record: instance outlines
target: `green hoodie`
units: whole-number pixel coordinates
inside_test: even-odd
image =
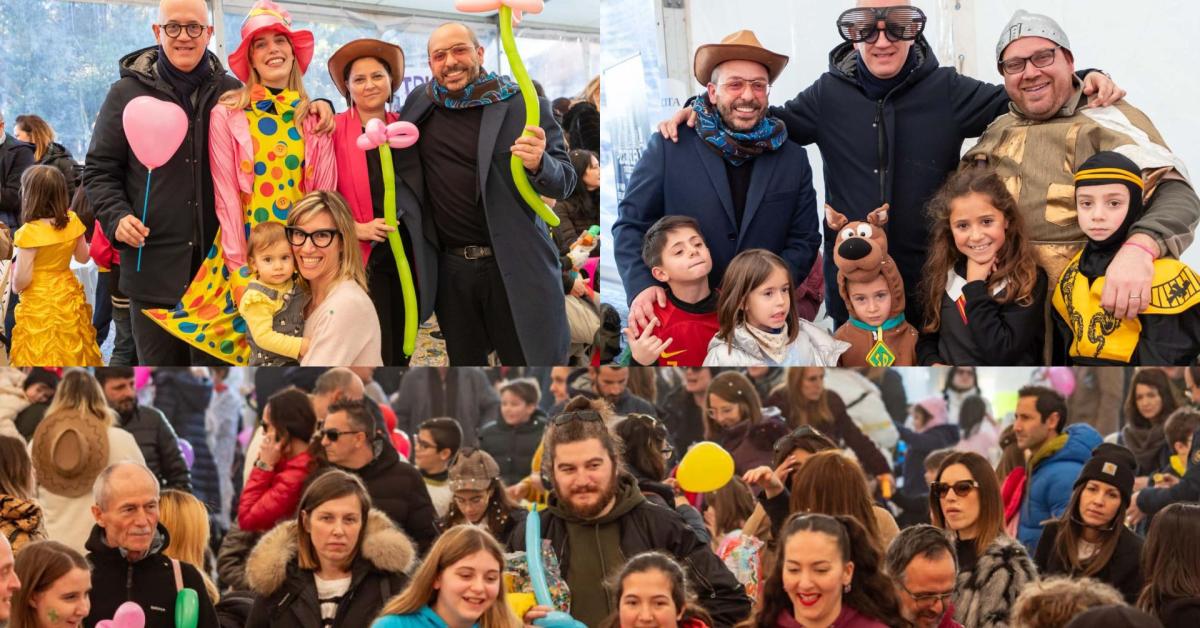
[[[626,559],[621,549],[621,532],[619,519],[646,500],[633,478],[622,474],[617,478],[618,486],[615,505],[607,514],[591,519],[583,519],[563,507],[559,500],[552,498],[548,506],[550,514],[566,522],[568,537],[566,551],[571,557],[565,577],[571,593],[571,615],[589,626],[597,626],[613,612],[611,593],[607,587],[607,577],[617,574]]]

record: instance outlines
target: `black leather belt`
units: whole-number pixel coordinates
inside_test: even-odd
[[[445,249],[445,253],[470,260],[482,259],[493,257],[494,253],[492,248],[488,246],[469,245],[464,247],[450,248]]]

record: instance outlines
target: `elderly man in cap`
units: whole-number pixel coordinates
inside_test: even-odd
[[[195,566],[168,557],[164,553],[170,542],[168,531],[159,521],[159,480],[149,469],[140,463],[122,462],[106,467],[96,479],[93,490],[94,503],[91,510],[95,523],[87,543],[88,560],[92,567],[92,607],[84,625],[91,628],[104,619],[112,618],[119,606],[126,601],[136,602],[146,614],[146,628],[172,628],[176,625],[177,593],[188,587],[198,593],[197,628],[216,628],[218,624],[214,608],[206,593],[204,580]]]
[[[889,204],[889,250],[905,282],[907,320],[917,322],[924,319],[919,288],[926,256],[929,228],[924,206],[958,165],[963,140],[981,135],[988,125],[1006,110],[1008,98],[1003,88],[960,75],[953,67],[940,67],[931,45],[922,37],[927,18],[920,8],[892,0],[860,0],[841,14],[835,24],[842,41],[829,53],[829,70],[783,106],[770,108],[769,113],[785,122],[789,139],[802,145],[817,144],[824,162],[826,202],[853,221],[862,220],[876,207]],[[1098,94],[1097,102],[1112,103],[1123,95],[1103,73],[1091,72],[1085,82],[1085,91]],[[824,295],[829,314],[839,324],[847,320],[847,312],[834,282],[830,281]],[[661,133],[673,139],[680,135],[680,126],[690,115],[685,109],[660,126]],[[824,277],[837,276],[831,255],[824,256]],[[823,242],[828,251],[837,233],[826,227]]]
[[[1064,30],[1050,17],[1018,10],[1002,32],[996,48],[997,66],[1011,100],[1008,114],[999,118],[963,158],[964,164],[983,163],[996,168],[1014,193],[1028,233],[1037,246],[1040,264],[1054,282],[1087,239],[1077,224],[1073,177],[1078,167],[1098,151],[1117,151],[1141,167],[1149,205],[1108,267],[1101,305],[1116,318],[1132,318],[1150,306],[1155,259],[1165,255],[1178,257],[1192,241],[1200,215],[1200,200],[1191,186],[1182,159],[1172,153],[1147,115],[1122,100],[1110,106],[1088,108],[1090,101],[1076,75],[1070,43]]]
[[[691,106],[700,123],[680,135],[678,144],[665,141],[661,135],[652,136],[630,179],[613,228],[616,259],[627,296],[632,300],[630,327],[636,333],[654,318],[653,306],[667,307],[668,299],[675,300],[663,284],[655,280],[641,255],[645,234],[657,220],[668,214],[683,214],[696,219],[713,260],[708,285],[717,288],[728,264],[739,251],[762,247],[782,256],[796,284],[807,276],[817,255],[820,239],[811,170],[805,150],[788,139],[784,122],[767,114],[770,87],[788,62],[788,57],[765,49],[752,31],[741,30],[724,38],[721,43],[699,46],[694,56],[694,76],[705,89]],[[676,303],[685,309],[696,304]]]

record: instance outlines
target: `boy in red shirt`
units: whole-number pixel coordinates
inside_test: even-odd
[[[667,307],[654,306],[654,318],[636,338],[628,328],[623,331],[628,341],[627,354],[635,364],[669,366],[702,366],[710,341],[719,329],[717,314],[717,293],[709,287],[708,276],[712,268],[711,256],[695,220],[687,216],[667,215],[655,222],[646,233],[641,256],[655,279],[666,284]]]

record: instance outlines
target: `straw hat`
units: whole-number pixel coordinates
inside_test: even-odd
[[[769,81],[773,83],[789,61],[789,57],[771,51],[762,46],[753,31],[741,30],[725,37],[719,44],[708,44],[700,46],[696,51],[694,58],[694,72],[696,79],[704,86],[710,82],[712,71],[717,65],[730,60],[746,60],[760,63],[767,68]]]
[[[399,46],[376,39],[357,39],[342,46],[331,56],[327,64],[331,80],[335,86],[344,97],[348,97],[348,88],[345,78],[347,68],[356,60],[366,57],[373,57],[383,60],[389,68],[389,75],[393,93],[399,88],[404,76],[404,52]]]
[[[281,33],[288,37],[292,47],[294,57],[299,66],[301,73],[305,73],[313,57],[315,44],[312,32],[307,30],[292,30],[292,20],[289,12],[271,0],[258,0],[253,6],[241,26],[241,41],[238,47],[229,57],[229,69],[243,82],[249,81],[250,72],[249,48],[256,36],[264,32],[272,31]]]
[[[67,497],[79,497],[91,491],[95,480],[108,463],[109,445],[106,426],[101,421],[73,410],[59,410],[45,417],[35,430],[30,451],[34,469],[40,486],[55,494]]]

